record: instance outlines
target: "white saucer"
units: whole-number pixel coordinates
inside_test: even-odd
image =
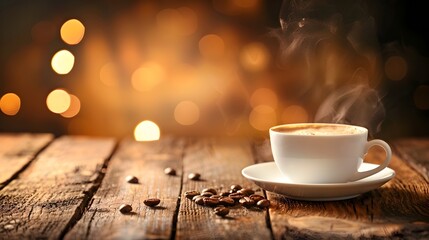
[[[366,178],[353,182],[325,184],[305,184],[289,182],[286,181],[274,162],[269,162],[252,165],[247,167],[242,170],[242,175],[264,189],[269,191],[284,195],[289,198],[301,200],[316,201],[327,201],[342,200],[356,197],[361,194],[375,189],[383,185],[395,176],[395,171],[389,168],[386,168],[379,172]],[[367,163],[363,163],[358,171],[363,171],[372,169],[379,165]]]

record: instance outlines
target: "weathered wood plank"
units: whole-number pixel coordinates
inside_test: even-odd
[[[53,139],[53,135],[49,134],[0,134],[0,190],[9,182],[32,161],[39,151],[49,143]]]
[[[149,142],[137,142],[130,140],[123,141],[110,162],[105,177],[90,206],[76,226],[66,235],[66,239],[169,239],[172,233],[173,217],[176,211],[177,202],[180,195],[182,154],[185,139],[163,138],[159,141]],[[161,198],[161,203],[155,208],[146,207],[142,202],[148,198]],[[134,211],[130,214],[121,214],[117,208],[122,204],[131,204]],[[164,174],[165,167],[171,167],[177,170],[177,176],[169,176]],[[139,180],[139,184],[126,183],[125,178],[129,175],[136,176]]]
[[[414,168],[414,170],[418,172],[429,182],[429,139],[402,139],[393,142],[393,145],[397,151],[398,155],[406,162]]]
[[[247,141],[227,140],[199,140],[186,148],[184,160],[184,173],[183,192],[191,190],[200,190],[207,187],[212,187],[220,191],[224,191],[229,190],[229,186],[233,184],[238,184],[256,189],[257,187],[244,179],[241,175],[241,170],[246,166],[254,163],[251,151],[250,145]],[[182,197],[180,203],[180,208],[178,217],[176,239],[271,239],[271,234],[270,230],[267,226],[267,211],[246,209],[242,207],[233,208],[227,218],[222,218],[218,217],[213,214],[213,209],[195,204],[189,199]],[[202,181],[193,181],[186,178],[187,175],[192,172],[200,173],[202,177]],[[260,189],[257,193],[261,194]]]
[[[101,139],[81,137],[61,137],[55,141],[35,159],[31,165],[17,178],[0,191],[0,239],[46,238],[57,239],[61,237],[63,233],[80,215],[96,188],[102,168],[109,157],[114,146],[114,139]]]
[[[380,237],[385,238],[412,239],[429,238],[429,186],[425,179],[402,161],[395,154],[389,167],[395,170],[397,174],[395,178],[380,188],[351,200],[328,202],[311,202],[292,200],[268,191],[268,197],[272,202],[272,206],[269,211],[273,231],[275,239],[292,239],[296,238],[307,239],[320,239],[361,238]],[[263,143],[256,145],[257,161],[273,161],[268,141]],[[376,149],[367,155],[367,162],[381,162],[384,157],[384,152],[380,149]]]

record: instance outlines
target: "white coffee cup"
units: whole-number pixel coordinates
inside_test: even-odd
[[[376,173],[387,167],[391,159],[391,149],[387,143],[379,139],[367,141],[368,131],[366,128],[357,126],[340,124],[306,123],[299,124],[289,124],[277,126],[270,128],[271,147],[274,159],[277,166],[284,176],[286,181],[301,183],[338,183],[354,181],[367,177]],[[360,172],[358,170],[368,149],[377,144],[385,149],[386,157],[383,163],[377,167],[371,170]]]

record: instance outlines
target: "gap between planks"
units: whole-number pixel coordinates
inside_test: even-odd
[[[102,167],[100,169],[97,176],[93,182],[92,186],[86,191],[84,191],[84,197],[82,201],[80,206],[77,207],[75,212],[73,216],[71,217],[69,222],[68,222],[63,230],[60,234],[59,239],[63,239],[67,233],[71,230],[82,217],[85,212],[90,206],[93,200],[93,197],[96,193],[100,186],[105,176],[105,173],[109,163],[112,157],[115,153],[118,147],[119,143],[115,141],[115,143],[112,150],[110,154],[105,160]]]
[[[38,155],[31,165],[17,178],[0,191],[0,201],[1,205],[0,218],[0,239],[45,238],[58,239],[69,225],[72,218],[78,212],[82,210],[82,205],[86,197],[86,192],[93,187],[93,181],[97,179],[100,172],[114,145],[113,139],[80,137],[76,136],[64,136],[57,139]]]
[[[0,166],[2,166],[0,170],[0,190],[7,186],[12,181],[18,177],[33,161],[41,151],[47,148],[54,138],[52,134],[30,134],[26,133],[14,134],[8,134],[2,133],[0,136]]]
[[[172,229],[170,239],[172,240],[176,239],[177,224],[178,220],[179,213],[181,201],[181,196],[184,194],[183,191],[184,174],[183,173],[184,171],[183,160],[186,154],[186,150],[189,146],[191,142],[190,139],[186,139],[186,140],[184,143],[183,149],[181,157],[181,165],[180,174],[181,172],[180,179],[180,185],[179,194],[177,199],[176,208],[173,216],[172,223]]]

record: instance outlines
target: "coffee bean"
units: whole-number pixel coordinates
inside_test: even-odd
[[[176,170],[172,168],[168,167],[164,169],[164,173],[167,175],[175,176],[176,174]]]
[[[148,206],[153,207],[159,204],[160,203],[160,199],[154,198],[150,198],[145,200],[144,199],[144,204]]]
[[[219,200],[219,204],[222,204],[227,206],[231,206],[235,204],[234,198],[233,200],[231,197],[221,197]]]
[[[196,196],[192,199],[196,204],[200,205],[204,205],[204,199],[203,201],[204,197],[202,196],[198,195]]]
[[[200,197],[202,198],[204,196],[198,195],[195,196],[190,200],[195,201],[196,201],[197,198]]]
[[[255,201],[256,202],[261,201],[259,200],[266,199],[262,196],[257,194],[253,194],[249,196],[250,198],[251,199]]]
[[[205,205],[211,207],[213,207],[217,205],[218,205],[219,201],[219,199],[215,198],[205,197],[203,198],[204,204]]]
[[[122,204],[121,206],[120,204],[119,211],[124,214],[128,213],[132,211],[132,209],[131,205],[127,204]]]
[[[229,214],[229,209],[225,207],[221,206],[214,208],[214,212],[216,215],[224,217],[225,216]]]
[[[130,175],[125,178],[126,182],[135,184],[139,182],[138,178],[134,176]]]
[[[241,198],[239,201],[244,207],[248,208],[254,206],[255,202],[256,201],[254,201],[248,197],[243,197],[245,198]]]
[[[191,191],[189,191],[185,192],[185,196],[186,198],[191,199],[195,196],[200,195],[200,192],[193,190]]]
[[[188,175],[188,179],[193,180],[200,180],[201,175],[198,173],[191,173]]]
[[[243,188],[239,185],[232,185],[231,184],[230,189],[232,192],[237,192],[237,191],[242,189]]]
[[[242,189],[237,192],[240,193],[244,195],[249,196],[255,193],[252,189],[246,188],[247,189]]]
[[[263,200],[259,200],[257,203],[257,206],[261,208],[266,208],[270,206],[270,201],[266,199],[261,199]]]
[[[209,192],[203,192],[202,191],[201,196],[208,197],[210,197],[214,194],[213,193]]]
[[[209,197],[212,198],[218,198],[218,199],[222,197],[219,195],[213,195]]]
[[[231,198],[236,202],[237,202],[242,198],[246,196],[240,193],[233,193],[228,196]]]
[[[6,230],[11,230],[15,229],[15,226],[11,224],[6,224],[6,226],[5,224],[3,228]]]
[[[206,188],[202,190],[202,193],[206,192],[210,192],[214,195],[218,194],[217,193],[217,191],[215,189],[211,188]]]
[[[222,192],[220,195],[224,197],[227,196],[231,195],[230,194],[229,192]]]

